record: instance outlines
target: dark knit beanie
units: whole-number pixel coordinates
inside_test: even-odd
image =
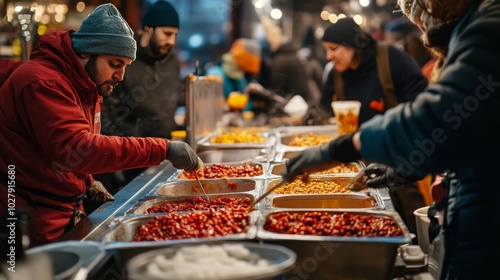
[[[361,29],[359,25],[350,17],[346,17],[338,20],[335,24],[330,25],[325,31],[323,36],[322,41],[330,42],[343,45],[349,47],[354,48],[357,52],[367,47],[370,42],[369,35]]]
[[[158,27],[159,26],[168,26],[175,27],[179,28],[179,19],[178,14],[174,7],[169,3],[165,1],[158,1],[149,7],[149,8],[144,14],[142,18],[142,26]]]
[[[84,19],[78,31],[73,34],[72,41],[73,48],[76,54],[94,54],[98,55],[103,54],[125,57],[135,60],[136,56],[136,42],[133,37],[134,33],[128,24],[123,18],[115,6],[111,4],[104,4],[99,6],[90,14]]]

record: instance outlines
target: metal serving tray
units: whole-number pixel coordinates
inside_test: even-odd
[[[317,173],[313,173],[309,175],[310,178],[314,178],[337,177],[352,177],[356,176],[359,172],[358,170],[357,172],[341,173],[335,173],[325,174]],[[269,169],[269,177],[281,176],[282,172],[284,171],[286,167],[285,163],[278,163],[276,164],[272,164]],[[360,170],[365,167],[364,163],[360,161],[358,162],[351,162],[346,164],[349,168]],[[340,166],[342,163],[339,162],[336,166]]]
[[[337,126],[325,125],[327,126],[302,126],[288,127],[278,128],[276,133],[278,138],[278,152],[295,151],[301,151],[312,146],[291,146],[289,145],[296,136],[298,134],[306,135],[310,133],[317,135],[323,135],[332,136],[332,139],[338,136],[338,131]]]
[[[245,164],[247,164],[253,167],[258,166],[260,166],[263,172],[263,174],[261,175],[249,177],[231,177],[229,178],[236,179],[252,179],[265,178],[266,172],[269,167],[269,164],[265,163],[245,162],[231,162],[227,163],[217,163],[219,164],[226,165],[231,167],[236,166],[242,166]],[[178,177],[182,174],[184,170],[180,169],[173,173],[172,175],[169,179],[169,181],[193,181],[196,179],[183,179]],[[200,180],[217,180],[222,178],[208,178],[210,179],[200,177]],[[205,163],[205,167],[210,167],[214,165],[216,163]]]
[[[345,212],[360,215],[372,215],[376,217],[387,217],[393,219],[403,232],[404,236],[384,237],[355,237],[299,235],[272,233],[262,228],[269,214],[279,212],[302,213],[310,211],[318,211],[318,209],[304,209],[300,210],[292,209],[285,211],[281,209],[262,212],[263,216],[258,223],[257,239],[269,243],[283,245],[298,254],[294,269],[288,273],[283,279],[361,279],[384,280],[391,279],[392,272],[398,248],[401,244],[409,243],[411,239],[409,231],[396,211],[376,210],[334,211],[324,211],[332,214],[341,214]]]
[[[259,133],[260,136],[266,139],[266,142],[246,143],[212,143],[211,140],[215,137],[221,135],[220,133],[214,133],[210,135],[204,137],[198,141],[197,145],[200,147],[217,148],[217,149],[232,148],[232,149],[239,148],[269,148],[277,144],[277,139],[274,133],[270,133],[264,132],[266,133]]]
[[[246,192],[257,192],[257,181],[252,179],[199,179],[207,194],[237,193]],[[148,196],[201,196],[203,193],[198,184],[195,180],[183,180],[181,181],[172,181],[158,184],[156,187],[151,190]],[[233,182],[236,186],[231,186]]]
[[[352,176],[331,176],[327,177],[326,176],[322,177],[314,178],[309,177],[309,181],[320,182],[328,181],[329,182],[333,182],[341,186],[341,187],[345,187],[347,184],[352,178]],[[270,179],[267,184],[264,190],[265,191],[269,190],[271,188],[277,184],[281,182],[281,178],[276,178],[274,179]],[[273,196],[274,195],[279,195],[274,193],[269,195],[269,197]]]
[[[146,210],[152,207],[161,205],[166,202],[169,203],[181,203],[189,199],[196,197],[197,196],[184,196],[180,197],[159,197],[146,199],[142,199],[136,202],[137,203],[124,213],[127,214],[145,214]],[[208,194],[209,199],[216,199],[225,197],[234,198],[239,198],[243,199],[248,198],[251,204],[254,201],[255,197],[252,193],[234,193],[232,194]],[[203,195],[198,196],[202,199],[205,199]]]
[[[248,162],[256,161],[265,162],[270,161],[274,159],[272,154],[266,149],[258,148],[234,149],[217,149],[205,150],[197,153],[197,154],[203,162],[214,163],[221,163],[226,164],[231,163]]]
[[[112,223],[110,229],[99,238],[99,241],[103,243],[106,249],[121,248],[157,247],[161,247],[175,244],[186,243],[192,243],[209,241],[240,240],[251,240],[255,238],[257,229],[256,224],[259,216],[258,212],[252,211],[254,212],[250,212],[250,222],[246,232],[217,237],[197,238],[171,240],[155,241],[146,241],[134,242],[133,239],[139,226],[144,225],[155,217],[160,216],[165,216],[165,214],[155,214],[123,217],[119,218]]]
[[[370,209],[374,210],[379,209],[385,209],[384,202],[376,192],[364,192],[362,193],[344,193],[322,194],[292,195],[278,195],[270,199],[268,207],[281,208],[291,208],[295,209],[300,208],[323,209],[327,209],[344,208],[349,209],[353,208],[364,209]]]
[[[336,124],[331,124],[333,125],[326,125],[304,126],[283,126],[272,129],[277,133],[282,134],[308,133],[309,132],[316,133],[320,133],[324,131],[333,131],[337,132],[338,128]]]

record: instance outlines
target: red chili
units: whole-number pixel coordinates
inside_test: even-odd
[[[333,215],[327,212],[312,212],[298,213],[280,212],[278,213],[270,214],[267,218],[264,225],[264,229],[276,233],[310,235],[333,236],[353,236],[376,237],[400,236],[404,234],[401,229],[393,219],[386,217],[377,218],[372,215],[368,216],[364,216],[345,213],[337,215]]]

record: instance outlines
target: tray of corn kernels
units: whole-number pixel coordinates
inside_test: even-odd
[[[280,151],[298,151],[306,149],[311,147],[315,147],[329,142],[337,136],[335,132],[323,131],[325,132],[310,132],[302,133],[284,134],[280,134],[278,139],[279,143]]]
[[[346,185],[351,178],[347,177],[334,177],[332,178],[309,178],[305,181],[304,178],[298,178],[291,182],[285,184],[281,187],[275,190],[274,190],[273,194],[281,195],[282,194],[316,194],[339,193],[348,193],[352,192],[346,188]],[[266,190],[268,190],[277,184],[282,180],[280,179],[274,179],[269,181],[267,185]]]
[[[364,162],[359,161],[355,162],[343,163],[340,162],[328,169],[321,171],[309,174],[309,178],[336,177],[353,177],[357,175],[365,166]],[[277,163],[271,165],[269,169],[269,176],[273,177],[276,176],[281,176],[286,167],[286,163]]]
[[[294,150],[292,151],[301,150],[310,147],[318,146],[322,144],[326,143],[330,141],[338,136],[338,130],[336,126],[324,125],[326,126],[301,126],[281,127],[274,130],[277,136],[278,140],[278,146],[279,150],[283,151]]]
[[[276,143],[276,137],[272,133],[253,130],[241,130],[237,131],[220,131],[208,136],[204,138],[199,141],[198,145],[207,147],[224,148],[265,148],[270,147]]]

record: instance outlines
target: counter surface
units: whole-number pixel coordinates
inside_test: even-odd
[[[98,241],[106,232],[112,224],[114,220],[124,215],[126,211],[133,207],[138,200],[143,198],[159,184],[164,183],[177,171],[170,162],[165,161],[158,166],[148,168],[118,192],[115,195],[115,201],[105,203],[89,215],[87,219],[82,220],[79,224],[60,239],[60,241],[74,240],[89,241]],[[86,278],[81,279],[106,279],[106,277],[117,276],[119,280],[124,274],[124,263],[136,254],[144,252],[144,248],[140,248],[133,250],[107,250],[107,256],[92,269],[92,273]],[[388,189],[380,189],[379,191],[381,198],[384,202],[386,210],[394,210],[391,200],[388,193]],[[431,278],[421,278],[424,279],[433,279]]]
[[[78,225],[61,238],[61,240],[97,240],[109,227],[113,220],[123,215],[129,209],[140,199],[144,197],[156,186],[160,183],[165,182],[178,170],[168,161],[164,161],[158,166],[151,167],[147,169],[114,195],[115,201],[105,203],[98,208],[88,216],[89,217],[78,224]],[[386,210],[394,210],[387,188],[383,188],[378,190],[384,202]]]

